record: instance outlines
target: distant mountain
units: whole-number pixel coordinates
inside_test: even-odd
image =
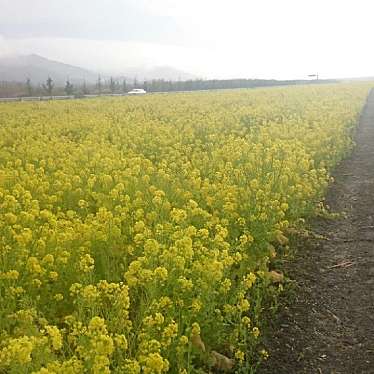
[[[6,81],[25,82],[27,78],[30,78],[33,84],[44,83],[49,76],[53,79],[56,85],[60,86],[65,84],[68,77],[72,83],[79,84],[85,80],[88,84],[97,82],[98,73],[79,67],[51,60],[35,54],[30,55],[25,55],[4,57],[0,57],[0,81]],[[136,78],[138,81],[158,79],[170,80],[174,81],[195,79],[197,76],[166,66],[161,66],[150,69],[136,68],[124,68],[120,75],[107,73],[101,77],[105,80],[111,75],[117,79],[122,79],[125,77],[130,81]]]
[[[33,84],[45,82],[49,75],[53,79],[56,85],[64,85],[68,77],[72,83],[82,83],[85,79],[88,83],[97,81],[97,74],[91,71],[78,67],[51,60],[35,54],[25,55],[4,57],[0,58],[0,81],[10,81],[25,82],[27,78],[30,78]]]
[[[161,79],[169,81],[180,81],[193,80],[197,78],[197,76],[185,72],[168,66],[159,66],[150,69],[138,68],[135,67],[131,68],[125,68],[120,76],[115,75],[116,79],[121,80],[125,78],[130,81],[136,79],[140,82],[146,80],[157,80]]]
[[[177,69],[167,66],[159,66],[161,67],[156,67],[145,72],[145,78],[149,80],[156,79],[162,79],[174,81],[183,81],[190,80],[198,78],[197,77],[193,75]]]

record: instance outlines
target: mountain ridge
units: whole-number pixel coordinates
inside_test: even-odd
[[[17,55],[0,57],[0,81],[24,82],[29,78],[33,84],[41,84],[50,76],[57,85],[63,85],[68,78],[74,84],[94,83],[98,80],[99,73],[85,68],[50,59],[36,54],[30,54],[28,55]],[[101,77],[105,80],[112,76],[115,80],[122,79],[132,80],[136,79],[139,81],[144,80],[163,79],[172,81],[196,79],[198,77],[169,66],[157,66],[149,69],[139,68],[124,68],[122,74],[101,74]]]
[[[81,83],[85,80],[89,82],[96,80],[97,74],[87,69],[52,60],[36,54],[30,54],[28,55],[17,55],[0,58],[0,80],[7,81],[24,82],[28,78],[35,84],[39,84],[45,81],[50,75],[56,84],[64,84],[68,79],[75,83]]]

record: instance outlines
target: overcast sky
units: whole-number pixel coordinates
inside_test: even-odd
[[[0,0],[0,55],[36,53],[49,58],[99,71],[120,73],[122,69],[130,67],[149,67],[167,65],[208,78],[244,77],[249,78],[302,78],[317,71],[322,78],[347,77],[374,75],[374,2],[365,0],[130,0]]]

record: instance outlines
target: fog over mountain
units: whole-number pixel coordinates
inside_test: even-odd
[[[107,72],[103,74],[100,72],[95,72],[90,70],[56,61],[51,60],[35,54],[29,55],[20,55],[0,57],[0,81],[8,81],[25,82],[28,77],[34,84],[43,83],[50,75],[56,84],[63,85],[68,78],[72,83],[81,84],[84,80],[88,83],[93,83],[97,81],[99,74],[105,79],[112,75],[115,79],[140,80],[162,79],[175,81],[180,80],[194,79],[195,76],[170,67],[156,67],[151,69],[137,68],[124,68],[121,74]]]
[[[97,74],[88,70],[78,67],[51,60],[35,54],[30,55],[12,56],[0,58],[0,81],[11,81],[24,82],[29,77],[33,83],[38,83],[45,82],[48,76],[52,77],[56,84],[64,84],[68,78],[73,82],[77,83],[85,81],[92,82],[97,79]]]
[[[56,1],[36,0],[0,0],[0,57],[10,53],[25,55],[35,54],[76,66],[80,66],[95,72],[124,75],[124,68],[132,70],[132,68],[148,70],[158,66],[168,66],[209,79],[251,78],[282,79],[305,79],[309,74],[318,73],[321,78],[357,77],[374,75],[374,50],[368,47],[372,42],[372,16],[374,12],[374,2],[367,0],[315,0],[311,6],[308,1],[280,0],[204,0],[105,0],[60,0]]]
[[[159,79],[175,81],[183,81],[187,80],[196,79],[197,76],[169,66],[157,66],[149,69],[143,68],[135,68],[137,67],[129,68],[124,68],[121,74],[109,74],[118,79],[124,79],[131,80],[136,79],[141,81],[146,80],[157,80]]]

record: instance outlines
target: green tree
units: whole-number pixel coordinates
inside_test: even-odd
[[[126,79],[123,79],[122,85],[122,89],[123,93],[127,93],[127,84]]]
[[[69,78],[66,82],[65,88],[64,88],[66,95],[70,96],[71,95],[73,94],[74,88],[73,84],[69,81]]]
[[[27,96],[32,96],[33,90],[32,84],[31,83],[31,79],[29,78],[27,78],[26,83]]]
[[[116,86],[116,81],[112,78],[114,77],[110,77],[109,86],[110,92],[113,94],[115,92]]]
[[[52,78],[51,79],[50,75],[46,81],[46,84],[43,84],[43,87],[44,91],[49,95],[47,96],[52,96],[53,88],[54,88],[54,84]]]
[[[89,94],[89,91],[86,83],[86,79],[85,81],[84,79],[82,87],[82,91],[83,95],[85,95]]]
[[[145,91],[149,91],[149,84],[145,79],[143,83],[143,88]]]
[[[97,85],[96,84],[99,95],[101,95],[102,91],[102,84],[101,77],[100,75],[98,76]]]

